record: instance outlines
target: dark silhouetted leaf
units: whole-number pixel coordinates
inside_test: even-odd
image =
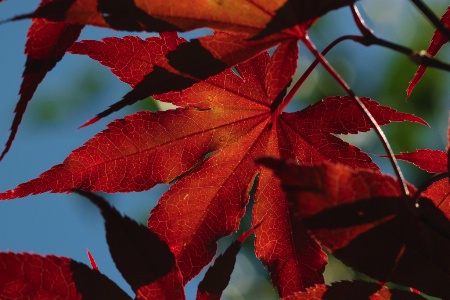
[[[146,298],[159,299],[158,297],[162,295],[168,298],[179,299],[181,295],[184,299],[184,294],[181,276],[170,248],[145,226],[139,224],[127,217],[122,216],[101,197],[89,192],[79,190],[78,193],[86,197],[100,209],[105,220],[106,237],[110,249],[111,255],[118,269],[135,292],[145,286],[145,292],[141,291],[142,296],[147,293]]]
[[[70,263],[70,268],[74,282],[78,291],[82,296],[83,300],[113,299],[122,300],[131,300],[132,298],[128,295],[113,282],[105,276],[97,271],[91,269],[85,265],[72,260]]]
[[[314,0],[304,0],[300,1],[296,0],[287,0],[282,6],[277,9],[273,17],[263,30],[251,39],[260,39],[272,34],[275,34],[285,29],[294,27],[299,24],[308,24],[304,27],[309,27],[321,16],[332,10],[355,3],[358,0],[322,0],[318,2]]]
[[[323,294],[322,299],[325,300],[348,299],[369,299],[371,295],[377,292],[381,287],[378,283],[374,282],[358,281],[343,281],[339,282],[334,282],[331,286],[327,288],[326,292]]]
[[[253,228],[244,233],[234,242],[227,248],[225,252],[217,257],[214,263],[207,271],[203,279],[199,284],[197,294],[197,300],[204,299],[204,300],[211,299],[220,299],[223,291],[227,286],[230,280],[233,269],[236,262],[236,257],[240,249],[242,244],[254,230]]]

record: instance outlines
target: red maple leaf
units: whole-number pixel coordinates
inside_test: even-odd
[[[0,161],[4,157],[9,150],[12,144],[28,104],[37,88],[48,72],[62,59],[65,54],[67,49],[75,42],[84,26],[85,25],[69,24],[62,22],[54,22],[43,19],[33,19],[31,27],[29,29],[27,42],[25,46],[25,53],[27,57],[23,74],[23,81],[20,88],[20,98],[15,109],[15,116],[11,128],[11,132],[4,149],[0,156]],[[52,0],[43,0],[40,6],[42,6]]]
[[[16,189],[0,194],[0,199],[10,199],[43,192],[69,192],[74,188],[94,191],[121,192],[146,190],[158,183],[177,181],[161,199],[151,214],[149,225],[170,247],[176,258],[185,283],[197,274],[214,256],[217,239],[236,230],[245,211],[249,192],[256,178],[258,183],[253,214],[254,224],[263,223],[256,230],[256,254],[269,268],[274,282],[283,296],[321,282],[326,258],[318,244],[303,231],[293,227],[289,220],[287,199],[273,174],[255,164],[254,159],[263,156],[295,159],[306,164],[312,164],[326,160],[344,163],[353,167],[377,168],[366,154],[333,135],[369,131],[371,127],[366,116],[362,115],[350,97],[330,97],[297,113],[281,113],[286,103],[283,98],[297,64],[297,43],[293,42],[280,45],[271,58],[266,52],[236,66],[237,75],[230,69],[182,91],[158,95],[157,99],[169,102],[181,107],[175,110],[159,112],[140,112],[109,124],[107,129],[76,150],[64,161],[30,182],[19,185]],[[419,118],[378,105],[375,101],[363,98],[364,102],[380,125],[394,121],[410,121],[426,124]],[[76,45],[74,49],[82,46],[95,52],[109,41],[99,43],[85,42]],[[129,43],[142,45],[137,50],[140,54],[146,46],[145,42],[132,38],[124,38],[118,45]],[[133,65],[135,54],[130,51],[127,55],[113,65]],[[130,70],[125,67],[113,71],[121,78],[131,78],[131,85],[138,76],[125,76]],[[108,59],[105,55],[100,62],[107,64]],[[111,54],[121,53],[119,48]]]
[[[447,152],[439,150],[420,149],[410,153],[403,153],[395,155],[398,158],[409,162],[430,173],[441,173],[432,178],[433,181],[426,188],[422,195],[432,200],[436,206],[440,208],[450,220],[450,179],[449,175],[450,157],[450,123],[449,121],[448,132],[448,137]]]
[[[448,163],[447,153],[443,151],[439,150],[423,149],[419,149],[419,150],[397,154],[394,156],[398,159],[404,160],[409,162],[415,165],[421,169],[426,171],[430,173],[437,173],[446,172]]]
[[[136,299],[148,300],[173,299],[185,299],[181,276],[173,254],[167,245],[154,233],[144,226],[124,216],[108,204],[106,200],[99,196],[85,191],[76,191],[99,207],[105,220],[106,237],[113,260],[119,270],[136,294]],[[32,254],[0,253],[0,298],[5,299],[113,299],[127,300],[132,299],[113,282],[99,272],[91,255],[88,250],[89,259],[92,265],[92,269],[83,264],[65,257],[48,256],[44,257]],[[221,255],[217,258],[214,265],[210,267],[199,286],[197,299],[219,299],[223,291],[228,284],[242,242],[255,230],[252,228],[241,236]]]
[[[442,46],[448,42],[447,38],[439,31],[441,30],[436,30],[433,35],[431,42],[426,52],[430,55],[434,57],[438,53]],[[426,70],[428,66],[420,65],[413,78],[410,82],[407,91],[407,96],[409,97],[417,83],[420,81]],[[444,14],[441,18],[441,22],[446,28],[450,28],[450,5]]]
[[[20,300],[33,299],[109,299],[131,300],[131,298],[113,282],[97,271],[91,269],[85,265],[65,257],[57,257],[52,255],[43,257],[39,255],[26,253],[22,254],[12,253],[0,253],[0,299],[16,299]]]
[[[311,0],[298,1],[294,0],[276,0],[272,1],[258,0],[212,1],[193,0],[189,3],[172,0],[161,2],[145,0],[138,1],[118,0],[113,2],[105,0],[48,0],[46,4],[40,7],[33,13],[19,16],[13,19],[20,19],[33,17],[65,22],[114,28],[118,30],[147,31],[153,32],[176,31],[186,31],[206,27],[222,30],[267,35],[302,23],[309,22],[335,9],[353,4],[356,0],[325,0],[318,4]]]
[[[84,125],[88,125],[124,107],[154,94],[164,93],[175,90],[181,90],[254,56],[262,51],[282,43],[290,43],[299,39],[311,44],[307,37],[306,32],[316,19],[330,11],[344,6],[353,4],[355,0],[324,0],[319,5],[311,0],[303,1],[289,0],[269,1],[241,0],[230,2],[213,2],[198,1],[187,3],[176,1],[155,2],[150,0],[137,3],[128,0],[112,1],[100,0],[60,0],[50,2],[40,7],[33,13],[20,16],[13,19],[39,18],[70,23],[95,25],[123,30],[141,30],[161,32],[170,31],[184,31],[204,27],[236,33],[227,37],[216,35],[194,39],[167,54],[166,58],[159,61],[158,66],[152,69],[134,88],[120,100]]]
[[[147,73],[122,100],[118,101],[89,121],[85,125],[89,125],[110,114],[151,95],[187,88],[193,84],[248,59],[265,50],[281,43],[290,43],[299,39],[311,44],[307,38],[306,31],[319,17],[334,9],[353,4],[357,0],[326,0],[318,4],[311,0],[300,1],[290,0],[269,1],[241,0],[229,2],[213,2],[197,1],[188,3],[168,0],[163,2],[145,1],[136,2],[127,0],[110,1],[104,0],[43,0],[42,4],[32,13],[19,16],[11,20],[18,20],[31,17],[36,23],[49,23],[46,30],[37,35],[38,41],[52,52],[47,55],[44,67],[37,74],[27,69],[24,74],[24,84],[21,89],[22,96],[16,107],[16,115],[11,128],[11,133],[0,159],[9,151],[28,103],[41,80],[62,57],[65,51],[76,39],[78,35],[69,31],[79,32],[84,25],[93,25],[123,30],[164,32],[169,31],[185,31],[205,27],[237,33],[226,37],[218,35],[201,37],[170,51],[165,59],[159,59],[158,64]],[[28,44],[35,39],[30,36]]]
[[[347,265],[381,282],[394,282],[437,297],[448,298],[450,294],[450,287],[446,284],[450,279],[450,260],[446,254],[450,251],[450,223],[443,210],[428,199],[422,197],[415,201],[411,198],[401,196],[398,183],[390,176],[369,170],[356,170],[340,164],[324,163],[317,166],[303,166],[288,162],[266,158],[259,161],[274,170],[288,194],[290,204],[292,221],[298,223],[307,228],[309,233],[319,242]]]

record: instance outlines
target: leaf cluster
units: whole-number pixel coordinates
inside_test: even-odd
[[[27,58],[11,131],[0,160],[10,151],[27,107],[42,80],[67,53],[87,56],[105,66],[122,81],[130,85],[132,89],[119,100],[81,126],[86,127],[127,106],[149,97],[177,106],[167,111],[141,111],[113,121],[59,164],[11,190],[0,193],[0,200],[10,200],[43,193],[77,193],[87,198],[99,208],[105,221],[106,237],[114,263],[134,292],[136,299],[185,299],[184,286],[215,258],[218,239],[236,232],[252,197],[252,226],[215,260],[198,286],[197,299],[219,299],[228,284],[241,245],[251,234],[255,235],[254,253],[268,270],[274,287],[282,299],[423,299],[427,295],[450,299],[450,211],[449,150],[422,149],[394,155],[380,126],[395,122],[410,122],[428,126],[423,118],[382,105],[368,97],[359,97],[326,59],[327,53],[340,42],[350,40],[366,46],[379,45],[402,53],[420,65],[407,90],[408,97],[429,66],[450,71],[450,65],[433,58],[449,38],[450,9],[438,20],[420,0],[412,1],[438,27],[426,52],[418,52],[377,37],[360,16],[353,0],[297,0],[175,1],[43,0],[34,12],[13,17],[10,21],[32,19],[25,50]],[[0,254],[0,294],[1,298],[131,299],[126,293],[100,272],[92,255],[88,252],[92,268],[68,258],[6,252]],[[151,212],[145,227],[121,215],[95,192],[135,192],[148,190],[161,183],[172,184]],[[350,9],[360,35],[342,36],[320,52],[308,36],[308,30],[324,15],[346,7]],[[299,111],[286,113],[286,107],[319,63],[342,88],[346,95],[331,95]],[[382,172],[367,153],[338,136],[370,131],[377,133],[396,174],[395,178]],[[371,280],[339,281],[325,286],[324,274],[328,252]],[[144,38],[130,36],[77,41],[85,26],[97,26],[126,31],[156,32],[160,35]],[[417,188],[406,182],[396,160],[405,160],[436,176]],[[316,60],[294,83],[299,55],[299,41],[312,53]],[[213,34],[187,40],[176,34],[204,27],[214,29]]]

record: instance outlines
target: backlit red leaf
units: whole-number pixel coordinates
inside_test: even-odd
[[[448,42],[442,33],[438,30],[436,30],[431,40],[431,42],[427,50],[427,53],[432,56],[434,56],[438,53],[442,46]],[[425,72],[428,67],[424,65],[421,65],[416,72],[412,80],[411,80],[407,89],[407,96],[411,96],[410,95],[416,85],[421,79]],[[441,21],[446,28],[450,28],[450,6],[441,18]]]
[[[194,0],[187,3],[180,1],[171,0],[160,2],[145,0],[118,0],[113,2],[105,0],[57,0],[40,7],[33,13],[16,17],[15,19],[34,17],[45,18],[56,21],[65,21],[69,23],[87,24],[123,30],[141,31],[140,30],[161,32],[166,31],[186,31],[198,28],[207,27],[222,30],[251,33],[255,34],[264,29],[263,36],[300,24],[302,24],[321,16],[334,9],[352,4],[355,0],[324,1],[319,5],[310,1],[276,0],[272,1],[260,0],[210,1]]]
[[[12,144],[28,104],[37,88],[46,75],[63,57],[67,49],[75,42],[84,26],[71,24],[53,22],[41,19],[33,19],[32,24],[28,32],[28,39],[25,47],[25,51],[27,58],[23,75],[23,81],[20,88],[20,98],[15,109],[15,116],[11,128],[11,132],[4,149],[0,156],[0,160],[4,157],[9,150]]]
[[[420,149],[409,153],[406,152],[395,155],[397,159],[405,160],[430,173],[438,173],[447,172],[447,168],[448,162],[447,153],[443,151],[437,150],[424,149]]]
[[[97,271],[92,270],[85,265],[64,257],[48,256],[41,256],[32,254],[0,253],[0,295],[1,299],[16,299],[20,300],[31,299],[71,299],[69,300],[82,299],[92,300],[99,299],[112,299],[128,300],[132,299],[114,283]]]
[[[253,211],[253,223],[261,222],[261,226],[256,231],[255,250],[256,254],[265,265],[267,265],[274,285],[278,287],[281,295],[285,296],[312,286],[315,284],[324,282],[323,274],[327,260],[327,256],[322,250],[319,244],[313,239],[310,236],[299,222],[291,221],[289,215],[288,203],[285,192],[281,189],[279,180],[268,170],[260,170],[260,176]]]
[[[271,173],[254,163],[255,158],[265,156],[292,159],[308,164],[313,164],[326,160],[344,163],[353,167],[377,168],[366,154],[333,135],[369,131],[371,124],[349,97],[330,97],[297,113],[280,113],[277,108],[281,105],[297,64],[297,42],[282,43],[272,56],[264,53],[236,66],[236,72],[227,70],[183,90],[155,96],[159,100],[170,102],[182,108],[161,112],[140,112],[109,124],[107,129],[73,152],[64,162],[43,173],[40,177],[0,195],[0,199],[10,199],[43,192],[69,192],[73,189],[110,192],[147,190],[158,183],[177,181],[160,200],[149,220],[149,227],[167,243],[174,254],[185,283],[197,274],[214,256],[218,239],[237,230],[240,219],[244,214],[249,192],[257,176],[259,182],[256,191],[253,223],[262,225],[256,230],[256,250],[259,257],[269,267],[274,282],[283,297],[323,281],[322,274],[326,258],[317,243],[300,228],[292,229],[286,197]],[[395,121],[425,122],[419,118],[384,107],[369,99],[361,98],[381,125]]]
[[[143,80],[146,74],[150,73],[158,60],[170,51],[175,49],[178,45],[187,41],[182,38],[178,38],[176,33],[161,33],[161,37],[150,37],[143,40],[136,36],[127,36],[123,38],[119,38],[113,37],[109,38],[105,38],[100,41],[92,40],[84,40],[73,44],[68,50],[70,53],[87,55],[91,58],[110,68],[112,72],[122,81],[129,84],[134,87]]]
[[[301,219],[304,226],[308,228],[317,240],[337,257],[349,266],[383,282],[390,281],[408,286],[434,296],[446,298],[450,296],[450,288],[444,283],[450,281],[450,259],[445,255],[450,249],[450,223],[443,213],[426,198],[422,198],[415,204],[412,199],[401,197],[398,183],[392,177],[368,170],[354,170],[345,166],[326,163],[314,167],[302,166],[266,158],[260,161],[274,169],[276,174],[282,179],[282,184],[288,193],[291,204],[291,219],[296,220]]]
[[[110,114],[147,97],[152,95],[181,90],[222,71],[242,61],[249,59],[264,50],[283,42],[290,44],[290,40],[296,41],[296,38],[283,33],[255,41],[249,41],[247,35],[220,32],[211,36],[207,36],[192,40],[189,42],[180,44],[177,48],[167,53],[165,57],[153,58],[156,64],[152,67],[142,63],[142,58],[136,61],[136,54],[141,55],[139,48],[135,50],[129,50],[133,55],[134,63],[149,70],[140,82],[127,82],[135,87],[121,99],[89,121],[84,125],[89,125]],[[128,67],[115,73],[122,80],[131,69]],[[132,47],[132,41],[125,39],[122,43]],[[119,61],[130,59],[129,54]],[[89,45],[93,41],[84,41]],[[166,38],[163,42],[167,42],[170,38]],[[115,55],[108,59],[116,59]],[[114,66],[108,65],[114,71]],[[107,59],[100,59],[102,63]],[[102,57],[107,53],[102,52]]]
[[[29,254],[0,253],[0,298],[5,299],[30,299],[34,297],[42,299],[82,299],[82,296],[78,292],[72,277],[72,272],[70,268],[71,260],[67,258],[61,258],[54,256],[49,256],[45,257]]]
[[[313,0],[304,0],[300,1],[294,0],[288,0],[276,10],[274,15],[270,21],[265,27],[254,39],[265,37],[265,36],[279,32],[287,28],[293,27],[298,24],[306,24],[305,28],[308,28],[321,16],[332,10],[345,6],[353,4],[357,0],[328,0],[317,2]]]
[[[423,196],[428,198],[432,200],[437,207],[444,213],[450,221],[450,183],[447,177],[432,184],[426,191],[422,193]]]
[[[61,0],[47,2],[33,13],[13,18],[16,20],[24,18],[46,18],[50,20],[110,27],[125,30],[142,30],[163,32],[168,31],[181,31],[204,27],[236,33],[224,39],[218,36],[199,38],[180,46],[167,55],[167,60],[152,68],[130,93],[83,125],[91,124],[108,115],[126,106],[155,94],[164,93],[174,90],[181,90],[252,57],[262,51],[280,43],[296,41],[305,37],[307,29],[311,26],[314,20],[329,11],[352,3],[356,0],[325,1],[319,5],[303,1],[302,2],[286,0],[272,1],[251,1],[241,0],[232,3],[196,1],[188,4],[170,0],[163,3],[143,0],[139,1],[122,0],[113,2],[105,0]],[[258,37],[250,41],[258,32],[262,32]]]
[[[98,271],[99,269],[93,256],[89,250],[85,250],[87,251],[88,258],[90,263],[93,270],[97,270]]]

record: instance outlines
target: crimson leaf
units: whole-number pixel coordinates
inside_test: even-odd
[[[52,70],[57,63],[62,59],[67,49],[75,42],[84,26],[81,25],[53,22],[41,19],[33,19],[32,24],[28,32],[28,39],[25,47],[25,51],[27,58],[23,75],[23,81],[20,88],[20,98],[15,109],[15,116],[11,128],[11,132],[4,149],[0,156],[0,161],[4,157],[11,147],[28,104],[37,88],[48,72]],[[42,6],[52,0],[43,0],[40,6]]]

